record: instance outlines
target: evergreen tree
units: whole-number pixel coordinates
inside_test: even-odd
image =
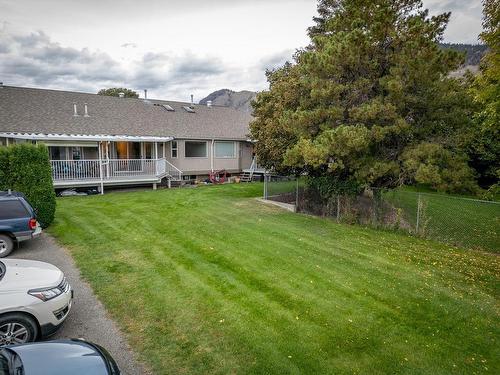
[[[318,7],[319,16],[315,18],[316,25],[309,29],[310,45],[305,49],[296,53],[294,62],[267,74],[271,90],[258,94],[255,103],[255,119],[251,126],[252,135],[257,140],[256,149],[260,162],[269,167],[307,171],[312,176],[327,176],[345,186],[346,181],[355,186],[395,186],[404,182],[421,182],[415,170],[405,168],[412,153],[404,153],[409,149],[415,149],[420,143],[431,144],[436,156],[442,155],[456,160],[450,165],[468,169],[464,155],[455,155],[454,151],[459,142],[458,134],[470,121],[471,107],[462,83],[448,77],[449,72],[457,68],[463,61],[463,56],[453,51],[440,49],[439,43],[451,14],[447,13],[430,17],[419,0],[321,0]],[[462,173],[469,178],[461,188],[452,183],[453,190],[470,189],[473,173]],[[441,163],[437,158],[431,158],[427,162]]]

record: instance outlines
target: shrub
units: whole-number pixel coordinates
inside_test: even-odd
[[[43,145],[17,144],[0,149],[0,190],[5,190],[9,189],[21,192],[25,195],[30,203],[37,211],[37,219],[44,228],[51,224],[54,218],[56,203],[48,151],[47,147]]]

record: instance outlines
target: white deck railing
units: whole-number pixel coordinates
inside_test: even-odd
[[[182,178],[182,171],[169,162],[165,160],[165,164],[166,172],[173,180],[178,180],[179,182]]]
[[[103,160],[51,160],[52,172],[53,181],[96,180],[138,179],[156,178],[169,177],[176,180],[180,180],[183,172],[164,159],[105,159]]]

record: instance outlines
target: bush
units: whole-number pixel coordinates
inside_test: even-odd
[[[43,145],[17,144],[0,149],[0,190],[5,190],[9,189],[24,193],[30,203],[37,211],[37,219],[44,228],[51,224],[54,218],[56,205],[55,194],[53,186],[51,169],[47,147]]]

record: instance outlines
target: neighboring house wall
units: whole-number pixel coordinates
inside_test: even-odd
[[[176,141],[168,142],[165,149],[167,154],[166,159],[171,163],[181,170],[187,175],[206,175],[212,170],[219,170],[224,169],[231,173],[239,172],[242,169],[250,167],[252,160],[252,148],[247,142],[235,141],[214,141],[212,146],[212,140],[178,139]],[[186,155],[186,144],[191,142],[199,142],[205,144],[205,152],[203,156],[193,157]],[[229,148],[229,143],[232,143],[233,153],[224,154]],[[177,145],[176,151],[171,147]],[[219,147],[219,142],[225,146]]]
[[[240,150],[240,169],[245,169],[250,168],[253,159],[254,153],[254,149],[252,144],[248,142],[241,142],[240,145],[241,145]]]

